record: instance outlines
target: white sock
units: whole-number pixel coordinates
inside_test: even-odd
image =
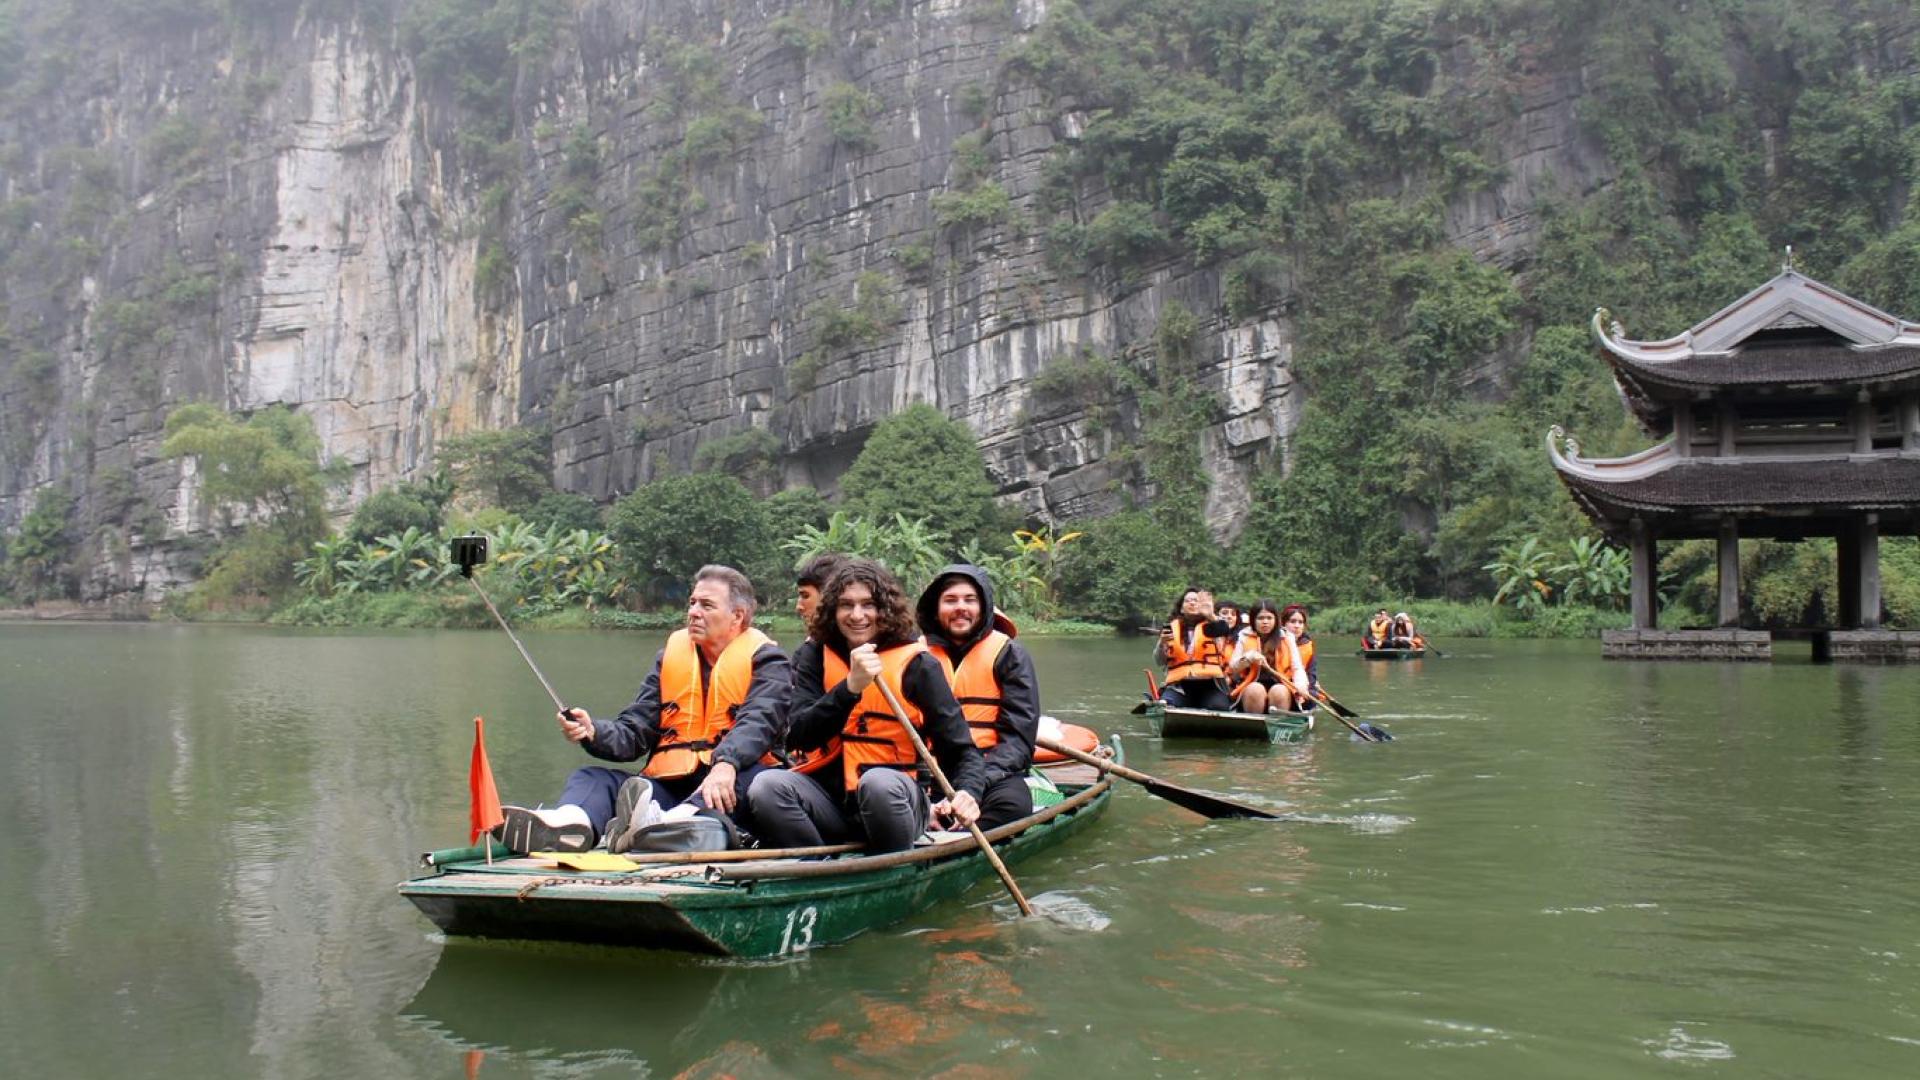
[[[548,826],[559,827],[571,825],[591,826],[590,819],[583,807],[576,804],[564,804],[557,807],[540,809],[534,811]]]

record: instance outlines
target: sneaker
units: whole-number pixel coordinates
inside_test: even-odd
[[[593,830],[580,813],[578,820],[561,808],[531,809],[515,806],[502,806],[503,824],[497,828],[497,835],[513,854],[524,855],[538,851],[583,852],[591,848],[594,840]]]
[[[615,854],[625,853],[631,850],[638,834],[641,830],[660,821],[663,813],[655,799],[652,782],[644,776],[634,776],[625,782],[617,793],[614,816],[608,824],[606,836],[608,852]]]

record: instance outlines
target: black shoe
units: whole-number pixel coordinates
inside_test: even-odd
[[[592,847],[595,839],[590,825],[575,823],[555,825],[546,820],[542,811],[513,806],[503,806],[504,823],[499,828],[499,838],[516,855],[525,855],[535,851],[584,852]]]

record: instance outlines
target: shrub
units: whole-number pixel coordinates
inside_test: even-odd
[[[626,577],[640,587],[651,600],[683,598],[695,572],[705,563],[716,562],[747,570],[766,554],[768,525],[765,507],[739,480],[713,472],[657,479],[616,502],[608,513],[608,529],[616,544]]]
[[[550,435],[544,428],[528,427],[476,432],[449,438],[440,446],[440,465],[448,470],[459,492],[471,495],[491,505],[517,513],[533,505],[553,488],[550,478]]]
[[[966,191],[936,193],[930,201],[937,222],[943,227],[972,227],[1004,219],[1010,211],[1010,199],[1005,189],[996,183],[985,183]]]
[[[872,120],[884,107],[878,96],[845,82],[829,86],[822,95],[822,104],[827,128],[838,142],[856,151],[862,152],[873,149],[878,142]]]
[[[440,527],[441,506],[403,486],[384,489],[371,495],[357,507],[343,537],[355,544],[369,542],[383,535],[403,532],[410,528],[432,533]]]
[[[603,526],[601,507],[591,499],[578,493],[553,491],[544,495],[525,512],[524,519],[528,524],[540,529],[551,529],[566,533],[581,531],[598,532]]]
[[[897,514],[908,520],[925,520],[939,541],[956,546],[985,535],[994,519],[994,483],[987,477],[984,461],[971,429],[925,403],[917,403],[879,423],[840,482],[842,500],[851,513],[878,522]]]

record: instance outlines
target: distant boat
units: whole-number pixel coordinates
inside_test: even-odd
[[[499,856],[488,864],[482,847],[455,849],[423,856],[428,872],[400,884],[398,890],[448,935],[643,947],[752,959],[775,958],[843,942],[867,930],[889,926],[995,875],[972,838],[962,837],[883,856],[841,852],[828,857],[755,857],[752,851],[654,856],[628,870],[566,869],[550,858]],[[1054,766],[1046,770],[1063,797],[1026,817],[985,833],[1007,864],[1052,846],[1084,828],[1106,808],[1113,780],[1088,766]],[[1114,740],[1114,761],[1123,760],[1118,740]]]
[[[1271,743],[1300,742],[1312,728],[1313,720],[1309,713],[1253,713],[1172,707],[1156,700],[1148,702],[1144,711],[1156,734],[1164,738],[1223,738],[1264,739]]]
[[[1416,648],[1363,648],[1358,652],[1361,657],[1372,660],[1413,660],[1423,658],[1428,650],[1424,647]]]

